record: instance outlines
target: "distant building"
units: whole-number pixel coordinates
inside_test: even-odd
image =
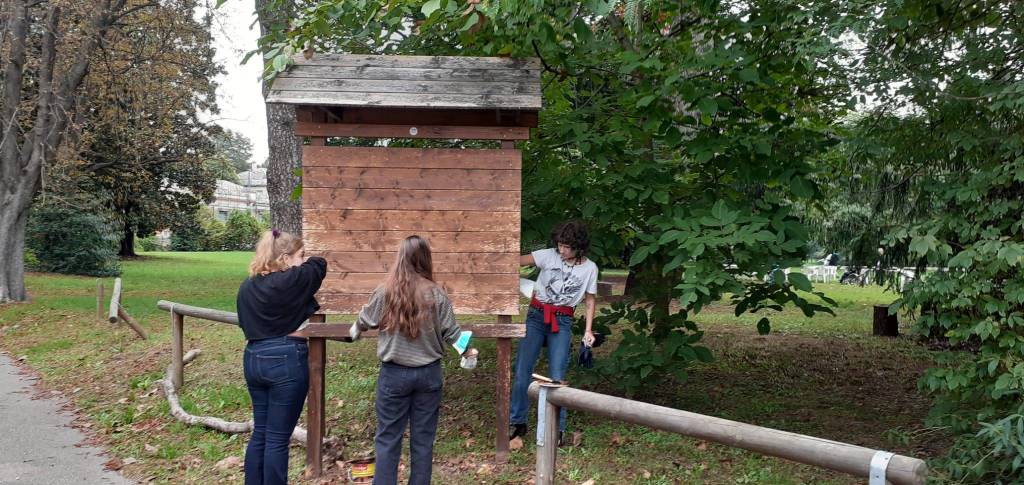
[[[213,202],[208,205],[218,220],[225,222],[232,211],[246,211],[256,217],[269,216],[269,199],[266,184],[266,170],[262,169],[240,172],[237,176],[239,183],[222,180],[217,180]],[[170,246],[172,231],[166,228],[155,232],[154,236],[158,245],[166,249]]]
[[[218,220],[226,221],[232,211],[246,211],[257,217],[270,214],[269,199],[266,184],[266,170],[258,169],[239,173],[237,177],[240,183],[218,180],[213,202],[209,206]]]

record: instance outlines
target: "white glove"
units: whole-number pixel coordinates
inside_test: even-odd
[[[361,332],[357,323],[356,325],[355,323],[351,325],[349,332],[350,337],[354,341],[359,339]]]

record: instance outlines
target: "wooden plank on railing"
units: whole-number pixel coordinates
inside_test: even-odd
[[[238,325],[238,318],[236,313],[193,306],[161,300],[157,304],[158,308],[165,311],[172,311],[180,315],[198,318],[224,323]]]
[[[567,387],[548,390],[546,400],[553,405],[704,440],[810,465],[830,469],[860,477],[867,476],[872,458],[879,451],[855,445],[718,418],[651,404]],[[885,478],[894,485],[921,485],[925,483],[928,466],[920,459],[895,454],[888,463]],[[529,396],[536,400],[541,386],[534,381],[529,388]]]

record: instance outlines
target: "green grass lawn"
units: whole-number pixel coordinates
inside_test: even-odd
[[[169,361],[169,315],[155,307],[160,299],[232,311],[238,285],[245,277],[250,253],[151,253],[124,263],[122,304],[150,333],[150,341],[141,341],[127,328],[96,317],[96,278],[33,274],[27,278],[33,302],[0,307],[0,347],[42,373],[43,385],[70,396],[82,411],[84,422],[124,465],[127,476],[162,483],[242,483],[241,469],[215,467],[223,458],[242,455],[247,438],[183,425],[170,417],[165,399],[156,389]],[[687,383],[668,383],[641,400],[706,414],[928,458],[942,451],[946,439],[922,429],[929,401],[916,393],[916,379],[931,360],[929,353],[909,339],[881,339],[870,336],[872,304],[891,302],[893,296],[875,287],[818,286],[838,302],[837,317],[824,315],[810,319],[793,309],[771,316],[773,333],[762,337],[753,329],[758,316],[735,317],[727,305],[712,306],[697,316],[717,361],[694,368]],[[593,478],[599,484],[739,483],[804,484],[865,482],[844,475],[586,415],[573,414],[569,431],[582,431],[582,446],[560,450],[558,483],[580,483]],[[435,483],[524,483],[532,477],[534,458],[531,440],[503,467],[493,467],[495,361],[493,342],[483,342],[481,365],[474,371],[461,370],[454,355],[445,360],[446,386],[435,456]],[[327,400],[328,434],[342,444],[328,450],[329,464],[324,482],[344,483],[334,460],[346,460],[371,450],[374,427],[373,401],[376,373],[375,340],[352,344],[329,343]],[[234,326],[186,318],[186,349],[202,348],[202,355],[186,368],[181,402],[189,412],[237,420],[248,419],[250,403],[241,370],[242,333]],[[304,463],[304,450],[295,446],[292,453],[292,474],[298,480]],[[596,386],[592,391],[614,393],[610,386]],[[108,298],[113,280],[105,280]]]

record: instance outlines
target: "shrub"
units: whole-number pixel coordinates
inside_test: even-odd
[[[34,204],[31,210],[26,235],[26,246],[35,255],[34,269],[47,272],[97,276],[108,276],[121,274],[118,254],[121,231],[96,208],[80,208],[64,203],[45,201]]]
[[[252,215],[248,212],[240,211],[233,211],[229,216],[225,228],[221,246],[223,250],[238,251],[252,251],[261,233],[261,229],[259,221]]]
[[[164,247],[158,242],[155,235],[151,235],[137,240],[137,245],[140,250],[148,252],[163,251]]]

